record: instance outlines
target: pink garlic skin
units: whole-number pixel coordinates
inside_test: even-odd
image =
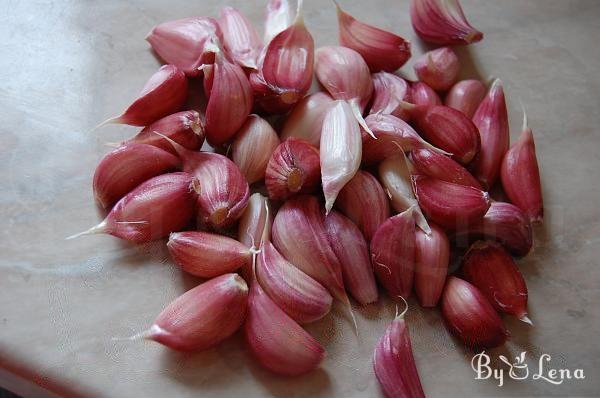
[[[295,105],[290,113],[287,117],[280,136],[281,140],[284,141],[289,138],[298,138],[306,141],[318,149],[320,145],[321,130],[325,116],[327,112],[335,102],[326,92],[317,92],[306,96]]]
[[[471,80],[463,80],[454,84],[446,96],[445,101],[445,105],[460,111],[464,113],[468,118],[472,118],[479,105],[485,96],[486,92],[486,87],[481,81],[469,79]]]
[[[96,200],[103,208],[108,209],[120,199],[143,182],[151,178],[179,168],[180,162],[178,158],[170,153],[159,148],[149,145],[131,143],[120,147],[106,154],[99,163],[94,174],[93,183],[94,196]]]
[[[445,91],[451,88],[457,79],[460,67],[458,58],[453,50],[448,47],[443,47],[427,52],[416,61],[413,67],[418,78],[435,90],[440,91]]]
[[[415,271],[414,287],[416,295],[422,307],[435,307],[439,301],[443,291],[448,271],[450,252],[450,247],[449,240],[443,229],[430,222],[431,233],[429,235],[420,230],[416,230]]]
[[[146,38],[154,50],[166,63],[174,65],[188,76],[198,76],[200,72],[199,67],[204,64],[213,64],[218,44],[224,38],[216,20],[209,17],[191,17],[162,23],[154,27]]]
[[[380,339],[374,351],[373,366],[376,376],[385,395],[389,398],[423,398],[425,397],[416,366],[413,355],[411,342],[407,325],[402,315],[395,318]]]
[[[326,217],[324,222],[328,235],[329,241],[333,250],[338,258],[342,267],[342,272],[345,286],[353,297],[362,305],[366,305],[377,301],[378,297],[378,291],[369,255],[369,251],[367,243],[362,233],[353,222],[336,211],[332,211]]]
[[[449,157],[439,153],[426,149],[416,149],[411,152],[410,159],[419,173],[441,180],[453,183],[467,186],[471,186],[478,189],[483,189],[476,178],[471,175],[467,169]]]
[[[421,82],[414,82],[411,86],[412,103],[416,105],[425,105],[429,106],[436,105],[442,105],[442,102],[438,94],[429,86],[425,83]]]
[[[495,183],[499,175],[501,165],[505,155],[509,148],[510,135],[509,130],[508,115],[502,83],[499,79],[496,79],[490,88],[488,93],[479,106],[472,119],[474,124],[478,128],[481,140],[481,147],[479,152],[470,166],[475,176],[482,184],[484,188],[491,189]]]
[[[395,116],[406,121],[410,119],[410,114],[400,105],[401,101],[412,102],[411,93],[411,89],[407,81],[394,74],[385,72],[380,72],[372,74],[374,88],[372,104],[369,113],[374,114],[381,113]]]
[[[270,239],[274,214],[270,209],[269,199],[257,192],[251,195],[245,210],[239,220],[238,227],[237,240],[247,247],[256,249],[260,247],[261,241]],[[252,280],[253,271],[251,262],[242,266],[241,275],[246,280]]]
[[[295,376],[310,372],[319,366],[326,354],[324,348],[307,332],[274,303],[258,283],[251,283],[248,305],[248,313],[243,331],[247,347],[259,364],[273,373],[289,376]]]
[[[266,6],[266,12],[264,34],[264,43],[268,44],[276,35],[290,26],[293,21],[293,17],[292,10],[287,0],[269,0]]]
[[[223,35],[223,42],[225,50],[231,59],[244,68],[256,69],[258,56],[262,48],[262,41],[253,25],[238,9],[231,7],[223,7],[220,11],[218,23]]]
[[[237,331],[242,325],[246,316],[248,301],[248,287],[246,283],[239,275],[230,273],[210,280],[188,291],[167,306],[158,316],[149,331],[147,338],[179,351],[205,350],[214,347]]]
[[[420,38],[429,43],[444,45],[465,45],[477,42],[483,40],[483,33],[475,29],[468,23],[458,0],[411,0],[410,11],[412,26]]]

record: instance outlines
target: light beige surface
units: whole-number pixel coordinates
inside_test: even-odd
[[[157,22],[192,15],[215,15],[222,1],[3,1],[0,16],[0,221],[0,364],[58,389],[84,396],[135,397],[177,397],[268,396],[285,397],[380,396],[371,368],[372,348],[393,315],[393,304],[382,302],[366,309],[357,309],[360,338],[354,337],[349,323],[338,312],[309,328],[326,347],[329,354],[320,371],[295,379],[276,378],[253,364],[238,336],[212,351],[191,355],[176,354],[157,344],[113,340],[145,329],[165,304],[197,282],[172,266],[162,243],[133,248],[110,237],[92,237],[66,242],[63,238],[98,222],[90,185],[96,163],[107,150],[102,143],[122,139],[136,132],[135,128],[112,126],[89,134],[90,128],[105,118],[120,113],[158,65],[143,37]],[[407,317],[423,385],[429,396],[591,396],[600,393],[598,348],[599,314],[599,215],[600,81],[597,74],[600,63],[600,3],[596,0],[463,0],[470,21],[485,32],[484,42],[459,51],[467,73],[502,77],[509,97],[512,137],[517,135],[521,118],[518,99],[525,103],[535,135],[543,178],[547,223],[536,231],[536,252],[520,262],[530,290],[530,309],[535,328],[506,318],[513,340],[492,355],[507,351],[511,358],[524,349],[531,367],[542,353],[552,354],[554,366],[585,369],[585,381],[565,381],[560,387],[541,381],[509,381],[499,389],[492,380],[473,380],[470,357],[444,329],[437,310],[422,311],[413,300]],[[407,0],[344,1],[345,9],[364,20],[413,39],[416,54],[424,50],[409,25]],[[328,1],[306,0],[306,21],[318,45],[337,43],[334,7]],[[262,23],[263,1],[238,1],[228,3],[241,8],[255,23]]]

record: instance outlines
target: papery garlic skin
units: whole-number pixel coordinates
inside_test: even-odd
[[[444,91],[450,89],[457,79],[460,67],[458,58],[454,51],[448,47],[443,47],[428,52],[423,55],[414,63],[413,67],[416,74],[419,79],[427,84],[435,90]]]
[[[246,246],[252,248],[258,248],[264,234],[269,238],[271,233],[271,227],[273,220],[273,214],[267,210],[269,204],[267,198],[257,192],[251,195],[249,199],[248,204],[239,221],[237,239]]]
[[[472,118],[479,105],[485,96],[486,94],[486,86],[479,80],[470,79],[460,81],[454,84],[446,96],[444,104],[448,106],[464,113],[468,118]]]
[[[415,270],[414,285],[417,298],[422,307],[435,307],[440,299],[443,291],[448,271],[450,252],[450,247],[449,240],[443,229],[430,222],[430,235],[418,230],[416,231],[415,250]]]
[[[469,171],[457,162],[447,156],[428,149],[416,149],[411,152],[410,157],[412,163],[419,173],[438,179],[460,185],[471,186],[478,189],[482,189],[481,185],[475,177],[471,175]]]
[[[412,102],[411,93],[411,89],[407,81],[400,77],[391,73],[381,72],[372,74],[372,78],[374,87],[373,96],[370,114],[375,114],[379,113],[392,115],[404,120],[409,120],[410,114],[401,105],[401,101]]]
[[[359,53],[373,72],[385,71],[392,72],[398,69],[407,62],[411,55],[411,46],[410,42],[395,34],[364,23],[357,20],[349,14],[343,11],[336,0],[339,31],[339,41],[342,46],[350,48]]]
[[[483,39],[483,33],[475,29],[468,23],[458,0],[411,0],[410,11],[412,26],[421,39],[427,42],[435,44],[446,45],[469,44],[477,42]]]
[[[229,337],[243,325],[246,314],[248,299],[248,287],[246,283],[239,275],[229,273],[210,280],[188,291],[171,303],[160,313],[147,333],[145,337],[174,349],[182,351],[205,350],[213,347]]]
[[[246,121],[238,131],[231,147],[231,157],[233,161],[241,170],[249,184],[262,180],[265,176],[265,172],[271,155],[280,142],[277,134],[268,122],[257,115],[249,115]]]
[[[293,15],[292,10],[287,0],[269,0],[266,6],[266,13],[264,33],[264,43],[268,44],[272,39],[274,37],[282,31],[289,27],[293,21]]]
[[[416,105],[442,105],[442,102],[438,94],[429,86],[423,82],[414,82],[411,86],[411,90],[412,102]]]
[[[334,100],[326,92],[317,92],[308,95],[298,102],[287,117],[280,135],[281,140],[284,141],[289,138],[298,138],[306,141],[318,149],[320,144],[321,131],[325,115],[331,106],[335,104]]]
[[[238,9],[231,7],[223,7],[220,11],[220,16],[218,22],[222,32],[224,48],[228,55],[239,65],[246,68],[257,69],[257,59],[262,47],[262,41],[253,25]]]

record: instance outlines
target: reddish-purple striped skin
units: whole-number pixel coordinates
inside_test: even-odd
[[[443,229],[433,223],[429,223],[431,231],[429,235],[419,229],[416,230],[415,251],[415,275],[414,280],[415,292],[421,306],[426,307],[435,307],[438,303],[442,294],[448,272],[450,249],[449,239]]]
[[[474,176],[465,168],[457,162],[447,156],[428,149],[416,149],[411,152],[410,158],[417,170],[421,173],[431,177],[456,184],[474,187],[478,189],[482,188],[480,184]]]

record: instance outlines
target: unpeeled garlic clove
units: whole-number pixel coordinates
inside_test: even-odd
[[[443,291],[448,271],[450,251],[449,239],[443,229],[432,223],[429,225],[431,229],[430,235],[418,230],[416,231],[415,270],[414,285],[416,295],[422,307],[435,307],[440,299]]]
[[[415,222],[412,207],[404,212],[388,218],[377,230],[370,243],[371,259],[377,278],[392,298],[401,298],[405,299],[410,296],[413,284],[415,262]]]
[[[419,173],[438,179],[460,185],[471,186],[478,189],[482,188],[476,178],[472,176],[468,170],[458,163],[447,156],[427,149],[416,149],[411,152],[410,159]]]
[[[266,7],[266,13],[264,33],[264,43],[269,43],[272,39],[274,37],[282,31],[289,27],[293,21],[293,15],[292,10],[287,0],[269,0]]]
[[[527,287],[523,277],[512,257],[498,244],[490,242],[478,241],[472,245],[463,259],[462,268],[465,279],[479,289],[487,298],[497,311],[510,314],[530,324],[527,314],[527,300],[528,296]]]
[[[242,67],[253,69],[257,69],[257,59],[262,47],[262,41],[253,25],[238,9],[231,7],[223,7],[220,11],[220,15],[218,23],[223,35],[223,39],[224,49],[232,60]]]
[[[200,74],[199,67],[204,64],[213,64],[215,56],[215,52],[223,38],[222,33],[216,20],[209,17],[192,17],[161,23],[153,28],[146,38],[154,50],[166,63],[174,65],[188,76],[196,76]]]
[[[456,81],[460,67],[458,58],[454,51],[448,47],[443,47],[428,52],[423,55],[414,63],[413,67],[418,79],[428,84],[433,90],[445,91],[451,88]]]
[[[501,179],[504,190],[511,202],[513,203],[525,212],[532,222],[540,224],[543,220],[543,200],[541,188],[541,183],[532,130],[528,127],[526,115],[524,115],[523,129],[520,137],[507,152],[503,160],[501,167]]]
[[[416,366],[413,355],[411,342],[407,325],[404,319],[404,313],[395,318],[380,339],[374,351],[373,364],[374,371],[377,378],[383,391],[388,398],[423,398],[425,397]]]
[[[299,139],[291,138],[284,141],[274,150],[268,163],[265,175],[265,184],[271,200],[284,200],[296,194],[303,193],[311,193],[319,188],[320,178],[320,162],[319,151],[314,147],[305,141]]]
[[[323,286],[289,262],[279,253],[268,239],[263,245],[256,264],[256,277],[262,288],[269,296],[273,302],[295,321],[301,324],[313,322],[325,316],[330,311],[333,298]]]
[[[421,208],[429,219],[443,227],[449,229],[457,229],[470,228],[471,225],[481,221],[490,206],[490,199],[488,193],[472,187],[451,183],[426,176],[419,175],[417,176],[412,176],[413,188],[416,197]]]
[[[411,89],[407,81],[400,77],[394,74],[385,72],[372,73],[373,87],[374,85],[373,97],[370,114],[376,114],[376,113],[392,115],[404,120],[409,120],[409,114],[401,105],[401,101],[412,102]]]
[[[269,210],[269,199],[257,192],[250,196],[247,206],[239,220],[238,229],[237,240],[247,247],[254,249],[258,249],[262,241],[271,237],[271,231],[273,220],[273,214]],[[251,262],[242,266],[241,274],[245,280],[252,280],[253,271]]]
[[[180,266],[183,270],[193,275],[205,278],[211,278],[228,273],[233,272],[245,265],[251,263],[251,253],[249,247],[233,239],[226,236],[211,233],[195,231],[187,231],[170,234],[167,244],[168,250],[175,263]]]
[[[306,141],[319,149],[321,132],[324,118],[327,112],[335,102],[326,92],[317,92],[308,95],[298,102],[287,117],[280,135],[282,142],[289,138],[298,138]]]
[[[389,201],[381,185],[373,175],[365,171],[359,170],[355,175],[344,187],[340,192],[336,205],[338,209],[355,223],[361,230],[366,240],[370,241],[376,231],[379,227],[390,215]]]
[[[271,155],[279,144],[279,137],[275,131],[268,122],[254,114],[249,116],[236,135],[231,148],[231,157],[234,163],[239,167],[249,184],[262,180],[265,176],[265,171]]]
[[[500,168],[504,157],[509,148],[509,142],[510,138],[507,108],[502,83],[499,79],[495,79],[486,96],[480,104],[475,113],[472,119],[479,132],[481,140],[481,147],[479,152],[470,166],[474,174],[486,189],[492,188],[500,172]]]
[[[485,96],[486,92],[486,86],[479,80],[470,79],[460,81],[454,84],[446,96],[445,101],[445,105],[460,111],[464,113],[468,118],[472,118],[479,105]]]
[[[246,316],[248,301],[248,287],[246,283],[239,275],[230,273],[210,280],[188,291],[169,304],[157,317],[149,331],[145,333],[144,337],[180,351],[206,350],[215,346],[235,333],[242,325]]]
[[[118,201],[102,222],[86,231],[71,236],[66,239],[72,239],[80,236],[98,234],[109,234],[121,239],[136,243],[142,243],[166,237],[171,233],[182,229],[193,219],[195,196],[191,188],[192,182],[192,177],[189,173],[179,172],[160,175],[142,183]]]
[[[411,0],[410,12],[412,25],[416,33],[426,42],[443,45],[454,45],[461,44],[465,45],[477,42],[483,39],[483,33],[475,29],[468,23],[458,0]]]
[[[447,281],[442,297],[441,305],[443,318],[448,329],[468,347],[474,349],[491,348],[503,345],[509,335],[496,311],[485,296],[474,285],[451,275]]]
[[[108,209],[120,199],[143,182],[151,178],[176,169],[181,165],[178,158],[170,153],[154,146],[143,144],[130,143],[122,146],[106,154],[98,164],[93,179],[93,188],[95,200],[104,208]]]
[[[335,211],[331,211],[325,218],[324,223],[328,236],[330,245],[338,258],[342,268],[342,272],[345,286],[353,297],[361,304],[364,305],[376,302],[378,298],[378,291],[369,255],[369,251],[367,243],[362,233],[350,219]]]
[[[249,350],[260,365],[274,373],[290,376],[295,376],[309,372],[317,368],[325,357],[325,350],[316,340],[273,302],[262,288],[259,283],[252,283],[248,301],[248,312],[243,331],[246,343]]]
[[[327,112],[323,122],[320,145],[320,164],[323,190],[326,201],[326,212],[330,211],[339,193],[347,182],[351,180],[360,167],[362,152],[362,139],[359,125],[354,116],[350,105],[344,101],[336,101],[335,105]]]
[[[425,105],[429,106],[436,105],[442,105],[442,102],[438,94],[429,86],[423,82],[414,82],[411,86],[411,90],[412,102],[416,105]]]
[[[339,41],[342,46],[350,48],[359,53],[373,72],[385,71],[392,72],[398,69],[407,62],[411,55],[411,46],[410,42],[395,34],[361,22],[342,10],[336,0],[335,3],[337,11],[339,30]]]

